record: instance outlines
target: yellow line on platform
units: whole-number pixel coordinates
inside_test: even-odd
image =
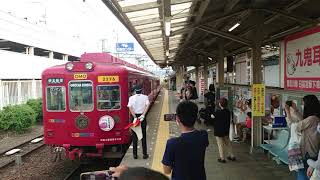
[[[155,147],[154,155],[152,165],[152,169],[158,171],[163,172],[162,163],[161,163],[164,152],[165,151],[166,143],[169,137],[169,123],[164,121],[164,114],[167,114],[169,111],[168,106],[169,108],[168,97],[168,92],[166,89],[164,92],[164,99],[163,101],[161,113],[157,136]]]

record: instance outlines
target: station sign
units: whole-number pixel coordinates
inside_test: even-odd
[[[319,92],[320,90],[320,27],[316,27],[287,37],[284,41],[285,48],[284,49],[284,85],[285,89],[292,90],[299,90]]]
[[[134,51],[134,43],[116,43],[116,51],[119,52],[127,52]]]
[[[253,84],[252,88],[253,98],[252,108],[253,116],[265,116],[265,85],[263,84]]]

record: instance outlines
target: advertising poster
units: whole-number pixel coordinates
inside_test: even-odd
[[[265,116],[265,85],[263,84],[253,84],[252,89],[253,97],[252,106],[253,116]]]
[[[316,27],[290,36],[288,36],[284,41],[285,45],[284,52],[284,61],[285,59],[284,68],[284,85],[285,89],[292,90],[300,90],[318,92],[320,91],[320,27]]]

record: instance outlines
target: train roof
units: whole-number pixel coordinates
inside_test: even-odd
[[[142,68],[130,63],[123,60],[119,58],[115,57],[108,53],[85,53],[81,55],[80,62],[93,62],[98,63],[115,64],[122,65],[130,68],[145,72],[152,74],[152,73]]]
[[[66,68],[66,64],[59,65],[48,68],[42,72],[44,73],[42,74],[62,74],[72,72],[76,73],[77,72],[92,72],[90,71],[89,71],[84,68],[86,63],[88,62],[92,62],[94,65],[94,71],[98,73],[102,73],[106,72],[111,73],[124,75],[131,72],[132,73],[140,74],[141,75],[150,77],[157,78],[155,75],[147,71],[144,71],[118,63],[108,63],[97,61],[99,62],[94,61],[81,61],[79,62],[67,62],[69,63],[73,63],[75,67],[79,67],[82,66],[83,71],[81,70],[68,71]]]

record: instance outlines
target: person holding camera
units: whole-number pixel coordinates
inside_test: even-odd
[[[307,176],[307,171],[308,167],[307,160],[310,159],[316,159],[319,151],[320,145],[319,147],[320,137],[317,131],[317,126],[320,121],[320,105],[319,101],[315,95],[307,95],[303,97],[303,103],[304,107],[303,110],[303,114],[300,113],[295,103],[291,101],[286,102],[285,109],[286,114],[288,123],[291,127],[291,132],[295,132],[298,136],[296,142],[299,143],[299,147],[301,151],[302,160],[303,165],[296,168],[297,172],[297,180],[305,180],[309,179]],[[291,168],[294,166],[290,165],[291,160],[290,153],[290,146],[289,148],[289,167]],[[308,170],[308,175],[312,174],[312,168]],[[293,126],[294,122],[296,124]]]
[[[143,159],[147,159],[149,156],[147,153],[146,133],[146,129],[147,123],[145,117],[146,114],[148,110],[150,104],[148,96],[142,94],[142,87],[138,85],[135,88],[135,94],[130,97],[129,100],[127,107],[128,107],[131,114],[133,118],[133,123],[135,123],[139,119],[141,123],[142,136],[143,136],[142,140],[143,154]],[[133,155],[134,159],[138,159],[137,152],[137,146],[138,138],[135,132],[134,131],[132,136],[133,146]]]
[[[209,144],[208,137],[208,133],[204,130],[198,130],[193,127],[197,119],[198,109],[197,105],[190,101],[184,101],[179,103],[176,109],[176,121],[179,126],[181,130],[181,137],[172,138],[167,141],[165,152],[162,159],[163,169],[165,174],[170,174],[172,171],[172,180],[206,180],[206,174],[204,165],[204,161],[206,149]]]

